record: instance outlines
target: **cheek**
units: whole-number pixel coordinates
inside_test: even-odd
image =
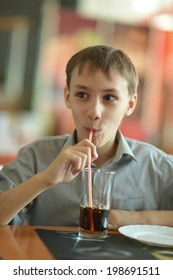
[[[105,117],[108,119],[109,123],[110,126],[114,127],[118,127],[120,124],[122,120],[126,114],[126,108],[122,107],[119,107],[115,109],[110,110],[112,109],[110,109],[107,113]]]
[[[106,116],[110,119],[112,119],[112,121],[117,119],[121,119],[124,115],[126,111],[126,110],[125,108],[121,106],[117,106],[116,108],[112,108],[110,109],[106,112]]]
[[[120,104],[122,105],[116,108],[116,113],[117,117],[122,118],[125,116],[128,110],[128,104]]]
[[[80,106],[75,106],[71,108],[72,114],[75,121],[80,121],[81,119],[84,115],[83,109],[82,111]]]

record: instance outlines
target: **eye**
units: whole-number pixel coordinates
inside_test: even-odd
[[[77,97],[82,98],[87,98],[88,94],[87,96],[87,93],[83,92],[77,92],[76,95]]]
[[[118,100],[117,96],[108,94],[104,96],[104,100],[113,102],[114,101]]]

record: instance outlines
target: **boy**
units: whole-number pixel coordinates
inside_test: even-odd
[[[34,142],[20,150],[16,160],[4,166],[0,174],[0,224],[6,224],[11,223],[16,224],[77,226],[79,222],[79,206],[81,182],[81,171],[87,164],[88,157],[91,152],[92,166],[117,170],[112,193],[112,202],[110,214],[110,228],[116,229],[120,226],[130,224],[152,224],[173,225],[172,213],[173,207],[173,157],[148,144],[125,138],[118,129],[123,118],[132,114],[137,102],[137,93],[138,79],[135,68],[131,61],[123,51],[107,46],[98,45],[85,48],[74,55],[67,64],[66,69],[67,80],[64,92],[64,98],[66,106],[71,109],[76,128],[72,134],[45,138]],[[92,142],[87,138],[91,129],[93,133]]]

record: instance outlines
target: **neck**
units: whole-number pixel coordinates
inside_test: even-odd
[[[97,167],[101,167],[105,162],[115,155],[117,148],[117,142],[115,141],[112,143],[108,143],[104,146],[97,149],[98,157],[94,162],[95,163]]]

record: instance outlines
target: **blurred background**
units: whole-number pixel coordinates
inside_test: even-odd
[[[65,83],[65,67],[68,60],[75,52],[84,47],[97,44],[108,44],[123,49],[133,61],[138,71],[140,82],[138,93],[138,105],[134,115],[124,120],[120,128],[126,136],[151,143],[169,153],[173,153],[173,25],[173,0],[36,0],[0,0],[0,161],[1,165],[15,158],[17,152],[19,148],[35,139],[48,135],[56,135],[64,133],[70,133],[74,128],[70,110],[65,108],[63,98],[63,90]]]

